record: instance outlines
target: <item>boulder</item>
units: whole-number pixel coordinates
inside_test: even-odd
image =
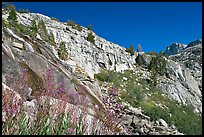
[[[159,124],[167,128],[168,128],[168,124],[166,123],[167,122],[162,119],[161,119],[156,120],[160,123]]]

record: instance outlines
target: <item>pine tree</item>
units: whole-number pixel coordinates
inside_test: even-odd
[[[33,20],[31,24],[31,30],[33,30],[36,34],[38,31],[38,26],[35,20]]]
[[[11,11],[9,10],[13,9],[15,10],[15,6],[13,4],[7,3],[6,4],[4,9],[7,11]]]
[[[137,51],[138,52],[142,52],[142,49],[140,44],[138,44]]]
[[[43,20],[40,20],[38,24],[40,30],[41,29],[42,30],[45,35],[47,33],[45,24]]]
[[[59,58],[63,60],[67,60],[68,58],[68,54],[67,49],[65,45],[65,42],[61,42],[59,47],[58,52]]]
[[[92,30],[92,26],[91,23],[88,27],[88,30]]]
[[[131,43],[130,46],[130,47],[125,50],[125,51],[130,53],[132,57],[133,54],[134,56],[134,49]]]
[[[158,62],[157,57],[152,57],[152,58],[148,67],[148,68],[151,72],[151,79],[154,85],[156,86],[157,82],[157,76],[158,72],[157,67],[157,60]]]
[[[93,44],[95,44],[95,41],[94,36],[92,32],[90,32],[89,34],[88,32],[87,40]]]
[[[142,65],[143,63],[142,56],[140,55],[138,55],[135,60],[137,64]]]
[[[9,13],[8,19],[12,24],[16,24],[17,22],[17,16],[16,12],[14,8],[11,8],[10,12]]]

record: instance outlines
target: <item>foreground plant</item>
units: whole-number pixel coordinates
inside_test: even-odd
[[[35,99],[29,102],[24,100],[18,93],[26,92],[29,88],[26,82],[28,78],[28,73],[29,73],[27,68],[22,68],[22,77],[14,78],[10,77],[8,84],[11,89],[2,89],[2,98],[3,102],[2,107],[3,120],[2,127],[2,134],[5,135],[70,135],[99,134],[118,134],[121,129],[117,127],[117,118],[112,112],[108,110],[101,113],[98,108],[94,108],[96,115],[94,116],[89,115],[88,111],[89,107],[88,104],[89,102],[86,97],[83,97],[83,100],[78,100],[81,102],[76,102],[76,98],[80,96],[77,92],[70,92],[69,97],[65,96],[65,92],[68,90],[64,86],[63,81],[58,83],[56,87],[55,82],[55,78],[54,71],[51,67],[44,76],[44,86],[41,93],[36,95]],[[68,99],[73,99],[72,103],[77,103],[74,105],[68,103]],[[52,98],[51,94],[54,94],[55,98]],[[76,105],[78,103],[80,106]],[[19,96],[19,98],[16,97]]]

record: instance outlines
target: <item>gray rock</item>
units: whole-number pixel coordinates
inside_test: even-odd
[[[122,124],[126,124],[127,125],[131,124],[132,120],[132,116],[128,115],[123,115],[121,119],[122,119]]]
[[[160,123],[159,124],[167,128],[168,128],[168,124],[166,123],[167,122],[162,119],[161,119],[156,120]]]

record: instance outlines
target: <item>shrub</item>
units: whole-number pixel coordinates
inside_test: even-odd
[[[130,47],[125,50],[127,52],[131,54],[131,56],[134,55],[134,49],[131,43],[130,46]]]
[[[72,28],[77,30],[81,32],[82,30],[81,26],[79,24],[75,24],[77,25],[72,26]]]
[[[51,20],[55,20],[55,21],[59,22],[59,19],[55,18],[56,17],[51,17]]]
[[[68,20],[67,23],[67,25],[72,26],[72,28],[77,30],[81,32],[82,30],[81,26],[80,25],[75,23],[74,21],[70,20]]]
[[[36,36],[36,32],[33,31],[28,27],[22,24],[18,24],[18,22],[13,28],[16,33],[23,36],[23,35],[27,35],[31,37],[32,38],[34,38]]]
[[[108,73],[105,71],[100,72],[102,73],[94,74],[94,78],[99,80],[102,81],[108,81]]]
[[[59,47],[58,52],[59,58],[63,60],[67,60],[68,58],[68,53],[67,49],[65,45],[65,42],[61,42]]]
[[[128,102],[134,107],[138,107],[138,106],[144,99],[144,95],[142,87],[138,85],[134,84],[134,82],[128,82],[126,85],[125,89],[127,90],[121,94],[121,96],[123,99],[123,100]]]
[[[89,34],[88,32],[87,40],[93,44],[95,44],[95,39],[93,38],[95,38],[92,32],[90,32]]]
[[[68,20],[67,23],[67,25],[71,26],[75,26],[76,24],[74,21],[70,20]]]

